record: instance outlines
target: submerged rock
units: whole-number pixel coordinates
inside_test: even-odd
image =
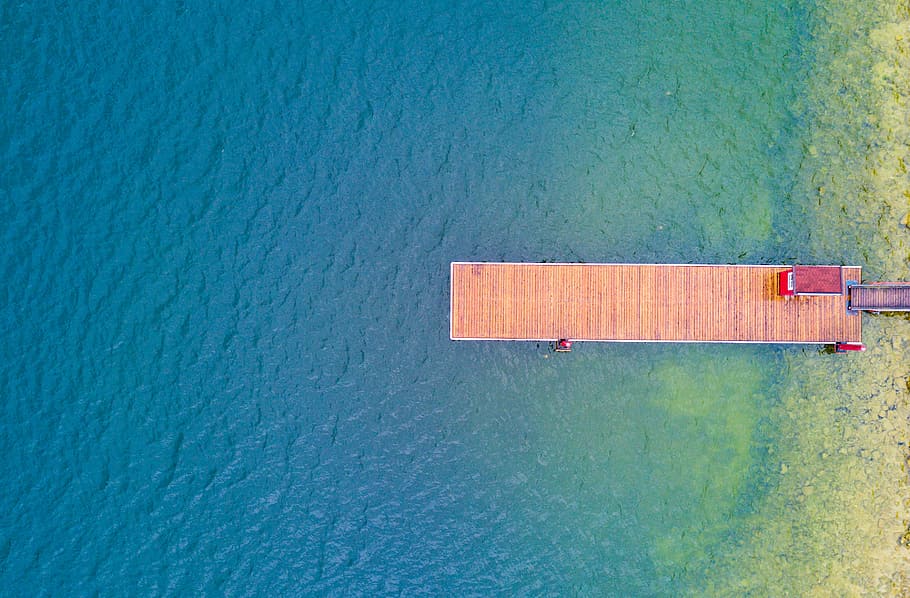
[[[908,528],[901,536],[899,540],[900,545],[906,548],[910,548],[910,525]]]

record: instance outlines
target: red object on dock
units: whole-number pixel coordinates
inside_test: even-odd
[[[564,339],[559,339],[556,344],[555,349],[556,352],[570,352],[573,344],[572,340]]]
[[[779,273],[778,277],[779,283],[779,295],[788,297],[795,295],[793,280],[793,270],[791,269]]]
[[[845,352],[858,351],[860,352],[865,351],[866,348],[864,344],[860,343],[850,342],[839,342],[835,344],[835,348],[836,352],[841,353]]]

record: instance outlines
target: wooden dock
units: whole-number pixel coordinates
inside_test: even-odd
[[[505,340],[548,341],[559,339],[602,341],[783,343],[833,344],[838,343],[861,343],[861,316],[847,312],[847,294],[785,297],[779,295],[778,278],[791,266],[745,265],[558,264],[454,262],[451,266],[450,337],[455,340]],[[842,281],[861,281],[861,268],[843,267]]]

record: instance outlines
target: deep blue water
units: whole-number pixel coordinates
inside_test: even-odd
[[[0,450],[0,587],[8,594],[408,594],[566,593],[632,595],[676,592],[707,574],[703,566],[764,487],[762,452],[769,435],[758,414],[775,386],[762,372],[781,358],[776,349],[742,347],[698,349],[686,354],[653,347],[589,347],[558,361],[536,346],[448,341],[448,262],[455,260],[767,262],[801,258],[790,198],[799,121],[787,108],[798,92],[803,38],[798,11],[787,4],[714,0],[707,3],[381,2],[75,4],[41,3],[1,7],[0,266],[5,286],[0,296]],[[680,452],[694,467],[680,469]]]

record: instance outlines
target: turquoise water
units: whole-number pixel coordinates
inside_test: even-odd
[[[686,592],[709,582],[713,560],[737,540],[737,528],[775,486],[778,465],[767,456],[779,433],[768,417],[792,349],[741,347],[586,346],[558,360],[534,344],[454,343],[448,340],[448,262],[455,260],[745,262],[838,261],[851,254],[818,256],[804,243],[806,202],[792,193],[804,151],[798,139],[806,124],[790,108],[802,92],[807,39],[801,4],[716,1],[705,3],[467,2],[221,3],[172,2],[132,6],[4,6],[0,11],[3,92],[0,124],[2,268],[0,378],[3,400],[0,473],[0,585],[11,594],[449,594],[527,593],[648,595]]]

